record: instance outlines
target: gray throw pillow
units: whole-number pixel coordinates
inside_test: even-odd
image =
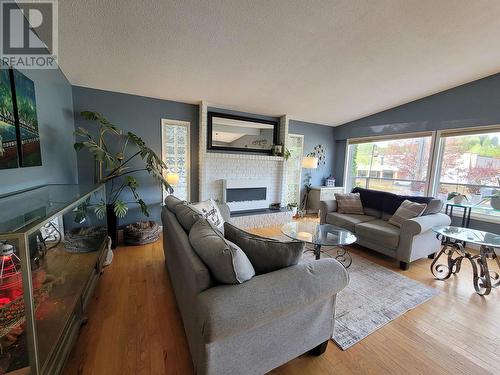
[[[177,219],[181,225],[188,234],[191,228],[198,220],[202,218],[202,215],[191,207],[185,202],[182,203],[175,206],[175,212]]]
[[[396,226],[401,227],[402,223],[406,220],[410,219],[415,218],[422,215],[428,204],[415,203],[408,200],[404,200],[394,214],[388,221],[388,223]]]
[[[180,199],[172,195],[168,195],[165,199],[164,203],[170,211],[174,213],[176,212],[175,209],[177,205],[182,203],[184,202]]]
[[[444,203],[442,200],[438,199],[433,199],[428,203],[427,207],[422,215],[424,216],[425,215],[435,214],[441,212],[441,211],[443,207]]]
[[[224,230],[225,238],[233,242],[241,248],[247,256],[254,268],[257,275],[270,272],[297,264],[302,256],[305,244],[299,241],[293,241],[283,242],[276,240],[258,236],[244,231],[227,222],[224,225]]]
[[[205,219],[199,219],[193,226],[189,234],[189,240],[194,250],[209,269],[214,279],[223,284],[239,284],[249,280],[255,275],[255,271],[251,263],[245,254],[238,246],[231,242],[226,240],[218,230],[209,222]]]
[[[364,212],[360,196],[360,193],[349,193],[345,194],[335,193],[335,198],[337,202],[337,212],[345,214],[364,214]]]

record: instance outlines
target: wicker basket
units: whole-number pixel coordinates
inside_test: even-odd
[[[141,221],[126,226],[124,232],[124,240],[126,244],[135,245],[141,245],[151,243],[156,241],[160,238],[161,228],[157,223],[153,221]]]

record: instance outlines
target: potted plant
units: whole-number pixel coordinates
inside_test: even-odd
[[[452,192],[448,194],[447,200],[449,200],[453,199],[454,203],[457,204],[462,204],[464,200],[468,200],[467,196],[458,192]]]
[[[96,162],[96,182],[107,184],[107,201],[103,201],[94,208],[96,215],[102,218],[106,212],[108,225],[108,233],[112,240],[112,247],[116,248],[117,238],[118,219],[126,216],[130,203],[138,204],[143,214],[149,218],[148,207],[138,192],[139,182],[132,174],[145,171],[169,192],[174,191],[163,176],[163,172],[167,169],[166,165],[156,153],[146,145],[144,141],[132,132],[122,133],[124,132],[112,124],[100,113],[87,111],[80,113],[84,119],[97,123],[98,131],[96,136],[83,127],[78,127],[74,133],[78,140],[73,146],[77,152],[86,148],[93,156]],[[122,195],[126,190],[132,194],[133,202],[126,202],[122,199]],[[136,160],[140,160],[142,165],[138,168]],[[134,167],[129,166],[134,160]]]
[[[285,147],[284,151],[283,152],[283,157],[285,161],[289,161],[287,160],[291,157],[291,153],[289,149]]]
[[[491,207],[497,210],[500,210],[500,191],[499,189],[495,189],[492,195],[485,197],[490,199],[490,203]],[[498,185],[500,188],[500,179],[498,176],[497,179]]]
[[[485,197],[490,199],[490,203],[491,207],[497,210],[500,210],[500,190],[496,190],[492,195]]]
[[[292,211],[292,215],[294,218],[297,214],[298,207],[297,203],[290,203],[286,206]]]

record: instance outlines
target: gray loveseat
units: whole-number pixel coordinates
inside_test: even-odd
[[[174,205],[162,207],[163,236],[166,264],[183,322],[196,374],[232,375],[245,374],[263,374],[308,351],[321,355],[333,333],[336,294],[347,285],[348,277],[346,270],[334,259],[324,259],[305,264],[300,264],[257,276],[239,285],[217,285],[209,271],[190,245],[188,235],[177,219]],[[221,214],[229,220],[229,210],[224,206],[220,206]]]
[[[450,225],[450,217],[440,212],[443,205],[442,201],[428,197],[417,197],[403,196],[385,192],[359,188],[355,188],[352,192],[360,194],[365,215],[345,214],[337,212],[336,200],[320,201],[320,222],[335,225],[347,229],[356,235],[357,239],[356,243],[399,260],[401,269],[408,270],[410,262],[427,256],[432,257],[440,248],[441,244],[432,231],[433,226]],[[427,203],[427,207],[422,216],[404,221],[400,228],[387,222],[405,199],[420,203]]]

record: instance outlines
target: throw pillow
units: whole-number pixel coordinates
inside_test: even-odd
[[[359,193],[349,193],[345,194],[335,193],[335,198],[337,202],[337,212],[345,214],[364,214],[364,212]]]
[[[401,224],[406,220],[414,218],[422,215],[428,205],[426,204],[412,202],[408,200],[404,200],[401,204],[392,217],[388,221],[388,223],[396,226],[401,227]]]
[[[184,202],[180,199],[172,195],[168,195],[165,199],[164,203],[171,212],[175,213],[175,209],[177,205],[182,203]]]
[[[190,205],[185,202],[181,203],[183,204],[178,204],[175,208],[176,217],[181,225],[188,234],[192,227],[199,219],[203,216],[197,211],[193,209]]]
[[[210,199],[205,201],[193,204],[192,203],[192,207],[201,213],[201,215],[209,221],[218,229],[222,232],[224,229],[224,220],[216,203],[213,199]]]
[[[194,250],[209,269],[214,279],[223,284],[239,284],[249,280],[255,275],[255,271],[251,263],[245,254],[238,246],[231,242],[226,240],[222,235],[210,222],[205,219],[199,219],[193,226],[189,234],[189,240]]]
[[[244,252],[252,264],[257,275],[270,272],[297,264],[302,256],[305,244],[299,241],[291,241],[283,242],[276,240],[258,236],[244,231],[226,222],[224,225],[225,238],[239,246]]]

